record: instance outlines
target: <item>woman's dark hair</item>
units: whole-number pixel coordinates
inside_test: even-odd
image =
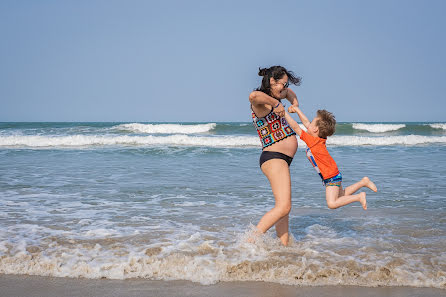
[[[286,70],[284,67],[280,66],[273,66],[269,68],[259,68],[259,70],[258,75],[263,77],[262,82],[260,87],[255,90],[257,91],[261,91],[271,96],[271,91],[270,78],[274,78],[274,80],[278,80],[282,78],[285,74],[289,77],[288,78],[289,83],[296,85],[300,85],[302,78],[300,77],[295,76],[293,72],[291,71]]]

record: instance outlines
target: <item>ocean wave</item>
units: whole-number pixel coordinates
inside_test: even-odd
[[[100,278],[119,279],[144,278],[158,280],[187,280],[207,285],[225,281],[260,281],[302,286],[339,285],[351,285],[372,287],[381,286],[397,286],[430,287],[446,289],[446,274],[443,269],[446,262],[446,253],[442,252],[431,253],[418,251],[413,253],[397,251],[387,242],[378,242],[373,238],[357,239],[349,237],[340,237],[330,228],[318,225],[309,226],[307,237],[297,241],[292,238],[289,247],[281,246],[280,241],[266,234],[256,237],[254,243],[247,243],[246,239],[254,236],[255,231],[253,227],[236,241],[228,244],[212,240],[198,232],[175,243],[136,244],[126,245],[125,241],[109,237],[103,240],[86,241],[63,237],[47,237],[40,243],[28,243],[24,240],[17,242],[0,241],[0,273],[96,279]],[[371,242],[379,245],[375,248],[370,246]]]
[[[435,123],[433,124],[429,124],[429,126],[435,129],[441,129],[446,130],[446,123]]]
[[[360,130],[365,130],[374,133],[382,133],[384,132],[395,131],[403,128],[407,126],[404,124],[372,124],[356,123],[352,123],[353,129]]]
[[[106,146],[193,146],[216,147],[260,147],[260,142],[257,136],[201,136],[179,135],[157,136],[150,135],[146,136],[111,136],[89,135],[57,136],[37,136],[18,135],[14,136],[0,136],[0,147],[25,148],[68,148]],[[372,146],[413,145],[432,144],[436,143],[441,144],[446,144],[446,136],[433,136],[407,135],[405,136],[369,137],[357,136],[333,136],[328,138],[327,144],[331,146]],[[305,147],[304,141],[298,140],[299,146]]]
[[[433,136],[411,135],[407,135],[403,136],[397,136],[375,137],[351,136],[332,136],[327,139],[327,144],[335,146],[364,146],[368,145],[373,146],[381,146],[404,145],[410,146],[414,145],[431,144],[437,143],[442,144],[446,143],[446,136]]]
[[[121,145],[132,146],[163,145],[174,146],[195,146],[218,147],[243,147],[248,146],[255,147],[260,145],[258,138],[253,136],[243,137],[245,136],[230,136],[206,137],[183,135],[155,136],[150,135],[146,136],[102,136],[74,135],[72,136],[0,136],[0,147],[35,147],[39,148],[50,147],[64,147],[117,146]]]
[[[193,125],[177,124],[148,124],[132,123],[130,124],[123,124],[113,127],[114,130],[128,131],[136,133],[159,134],[190,134],[203,133],[208,132],[216,128],[216,123],[200,124]]]

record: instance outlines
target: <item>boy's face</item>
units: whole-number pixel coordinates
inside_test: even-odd
[[[317,121],[320,119],[317,117],[315,117],[311,122],[308,128],[307,133],[312,136],[319,137],[318,132],[319,134],[319,129],[317,125]]]

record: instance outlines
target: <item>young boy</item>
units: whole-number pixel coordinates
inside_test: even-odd
[[[307,128],[307,132],[303,131],[294,119],[287,113],[285,117],[291,127],[307,145],[306,153],[309,160],[321,177],[326,188],[326,198],[327,204],[330,209],[334,209],[357,201],[360,202],[364,210],[367,209],[366,196],[365,192],[354,195],[352,195],[362,187],[367,187],[377,193],[377,186],[365,176],[362,180],[354,184],[343,189],[342,184],[342,177],[333,158],[329,154],[326,147],[326,138],[334,134],[336,121],[332,113],[325,110],[318,110],[315,118],[310,122],[300,109],[294,106],[290,106],[288,112],[293,113],[297,113],[303,125]]]

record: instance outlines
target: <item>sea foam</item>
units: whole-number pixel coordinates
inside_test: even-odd
[[[269,234],[257,235],[250,231],[235,242],[227,244],[212,240],[208,240],[204,234],[197,232],[176,241],[135,246],[110,237],[101,241],[96,240],[89,242],[73,239],[54,238],[45,239],[40,245],[36,242],[30,244],[24,240],[17,242],[0,242],[0,273],[38,275],[46,276],[120,279],[142,278],[162,280],[187,280],[207,285],[223,281],[260,281],[302,286],[327,285],[392,286],[404,286],[446,288],[445,272],[441,269],[446,260],[446,253],[409,253],[401,251],[395,252],[388,242],[381,242],[374,238],[363,238],[362,241],[351,237],[341,237],[328,227],[315,224],[307,228],[307,236],[298,241],[292,238],[288,247],[283,247],[278,239],[272,238]],[[245,239],[256,235],[254,243],[247,243]],[[364,245],[370,248],[364,249]]]
[[[384,132],[395,131],[403,128],[407,126],[404,124],[371,124],[357,123],[353,123],[353,129],[360,130],[365,130],[374,133],[382,133]]]
[[[437,143],[441,144],[446,143],[446,136],[432,136],[410,135],[404,136],[397,136],[375,137],[351,136],[332,136],[327,139],[327,144],[335,146],[362,146],[366,145],[377,146],[408,145],[406,146],[429,144]]]
[[[159,134],[190,134],[203,133],[208,132],[216,128],[216,123],[200,124],[191,125],[181,124],[149,124],[133,123],[128,124],[121,124],[112,128],[116,130],[128,131],[136,133]]]
[[[446,130],[446,123],[435,123],[433,124],[429,124],[429,126],[435,129],[441,129]]]
[[[252,136],[245,137],[243,136],[230,136],[206,137],[183,135],[155,136],[150,135],[146,136],[97,136],[76,135],[72,136],[0,136],[0,147],[34,147],[38,148],[53,147],[63,147],[108,146],[118,146],[122,145],[129,146],[167,145],[172,146],[195,146],[218,147],[242,147],[249,146],[254,147],[260,145],[258,137]]]
[[[180,135],[156,136],[152,135],[144,136],[113,136],[91,135],[74,135],[72,136],[0,136],[0,147],[21,148],[74,148],[93,147],[116,146],[180,146],[227,147],[260,147],[260,139],[256,136],[202,136]],[[442,144],[446,143],[446,136],[425,136],[417,135],[395,136],[372,137],[356,136],[344,136],[333,136],[328,138],[327,144],[333,146],[362,146],[367,145],[371,146],[414,145],[431,144],[435,143]],[[304,147],[305,143],[298,139],[299,146]]]

